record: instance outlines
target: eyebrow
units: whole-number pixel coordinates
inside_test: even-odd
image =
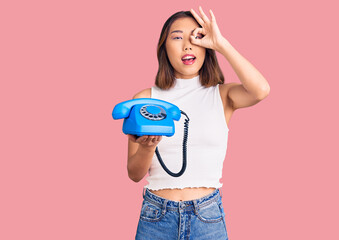
[[[171,34],[176,32],[183,33],[183,31],[181,30],[175,30],[170,33]],[[192,34],[194,30],[192,30],[191,34]]]

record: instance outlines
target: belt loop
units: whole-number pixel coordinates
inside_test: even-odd
[[[222,188],[219,188],[219,190],[221,198],[222,198],[223,195]]]
[[[168,199],[165,199],[163,204],[162,213],[163,214],[167,213],[166,212]]]
[[[194,208],[194,212],[197,216],[198,214],[199,206],[198,205],[196,200],[197,199],[193,200]]]

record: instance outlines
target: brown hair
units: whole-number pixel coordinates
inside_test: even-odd
[[[159,67],[155,80],[155,85],[161,89],[168,89],[172,87],[174,83],[175,78],[174,74],[174,70],[168,58],[166,49],[165,45],[168,34],[171,26],[176,19],[187,17],[191,17],[201,28],[201,26],[196,20],[190,11],[181,11],[174,14],[168,18],[163,27],[161,32],[160,37],[157,48],[157,55]],[[204,62],[199,72],[200,80],[201,84],[206,87],[214,86],[218,84],[224,84],[224,77],[222,72],[219,66],[215,52],[216,51],[212,49],[206,48],[206,52]]]

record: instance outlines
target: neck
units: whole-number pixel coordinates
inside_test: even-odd
[[[175,88],[192,88],[199,87],[201,86],[200,79],[200,75],[196,75],[191,78],[176,78],[175,83]]]
[[[175,78],[178,79],[191,79],[195,77],[199,76],[199,72],[198,74],[186,75],[176,75]]]

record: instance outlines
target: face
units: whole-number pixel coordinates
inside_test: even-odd
[[[187,79],[192,78],[198,75],[199,71],[203,64],[205,59],[206,49],[203,47],[198,46],[191,43],[190,38],[193,34],[192,33],[193,30],[200,27],[196,22],[196,21],[189,17],[181,18],[174,21],[170,28],[169,34],[166,40],[166,49],[169,60],[174,69],[175,76],[176,78]],[[182,58],[187,54],[191,54],[195,56],[195,60],[183,61]],[[196,38],[201,38],[204,36],[198,33]]]

